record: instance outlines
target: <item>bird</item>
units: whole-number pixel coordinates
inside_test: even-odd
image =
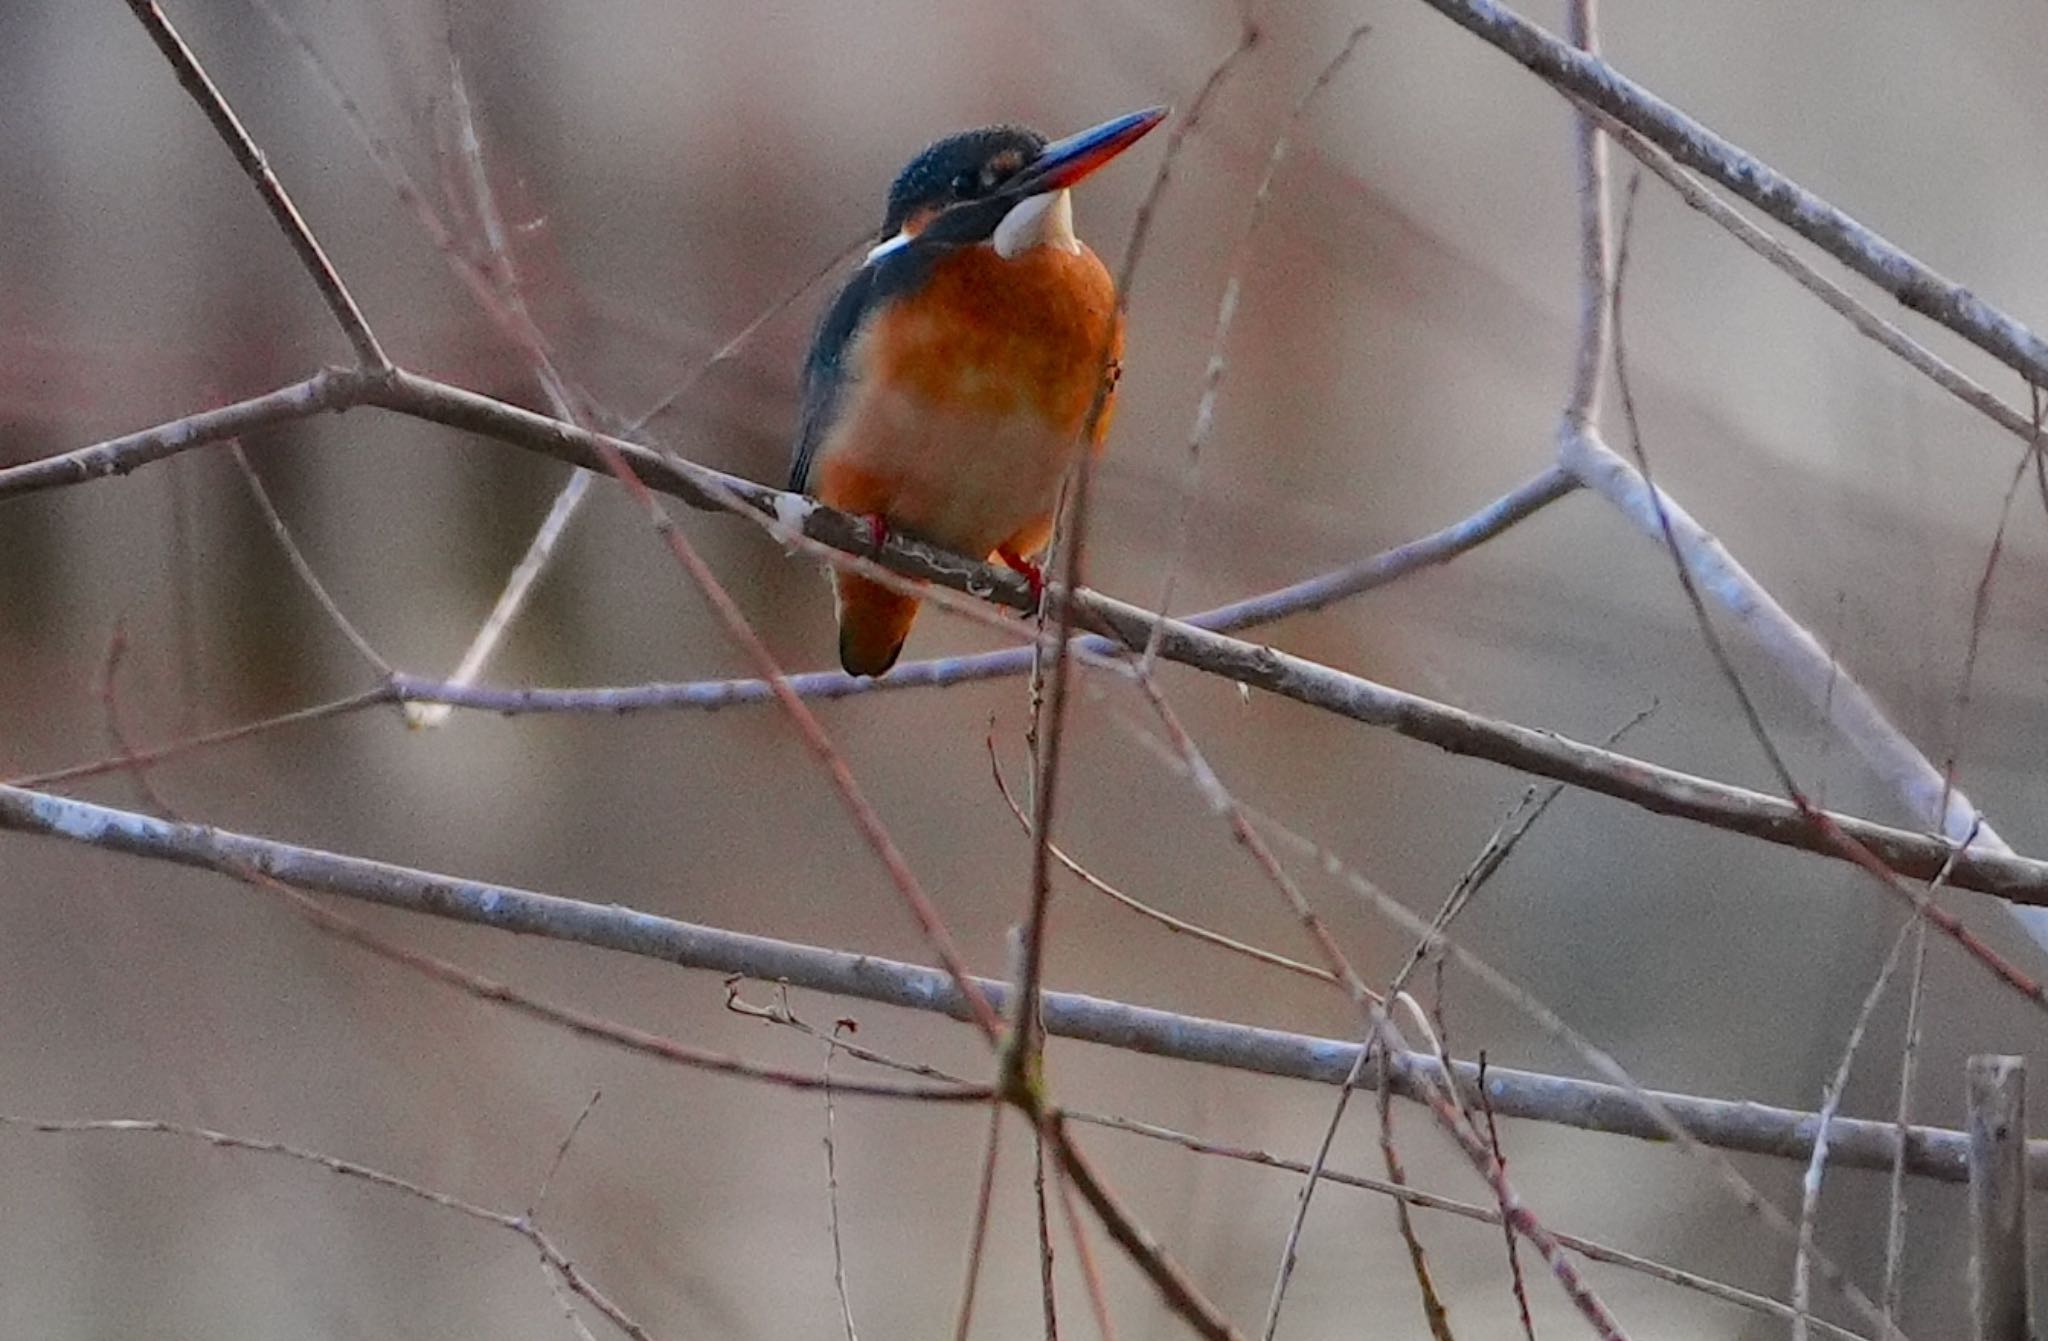
[[[1123,323],[1113,280],[1102,262],[1074,233],[1070,189],[1164,121],[1169,108],[1134,111],[1055,142],[1021,125],[997,125],[964,131],[933,142],[902,168],[889,190],[879,239],[824,312],[804,364],[801,409],[788,489],[868,520],[875,546],[897,532],[1019,571],[1038,593],[1044,582],[1034,558],[1050,540],[1061,484],[1089,432],[1098,453],[1106,435],[1123,346]],[[850,572],[833,574],[841,666],[853,676],[882,676],[896,663],[921,601]]]

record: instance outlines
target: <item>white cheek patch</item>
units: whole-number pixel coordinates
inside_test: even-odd
[[[873,248],[867,253],[864,264],[873,265],[908,246],[913,236],[907,232],[900,232],[893,237],[884,241]]]
[[[1000,222],[993,236],[993,244],[999,256],[1011,260],[1036,246],[1051,246],[1071,254],[1078,254],[1081,248],[1074,230],[1070,191],[1063,190],[1030,197],[1012,208]]]

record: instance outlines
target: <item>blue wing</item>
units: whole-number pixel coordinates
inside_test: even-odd
[[[845,362],[860,327],[879,303],[876,299],[878,267],[864,264],[841,290],[822,317],[804,366],[799,427],[787,487],[792,491],[809,492],[811,471],[822,441],[834,421],[841,394],[850,374]]]

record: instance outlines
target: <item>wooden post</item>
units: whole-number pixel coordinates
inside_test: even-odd
[[[2025,1062],[2021,1056],[1977,1055],[1967,1059],[1967,1081],[1971,1247],[1971,1303],[1976,1341],[2030,1341],[2032,1335],[2029,1302],[2029,1241],[2026,1212],[2025,1143]]]

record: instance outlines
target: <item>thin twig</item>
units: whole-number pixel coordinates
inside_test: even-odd
[[[1449,1322],[1448,1311],[1439,1295],[1428,1266],[1426,1252],[1414,1226],[1408,1201],[1396,1197],[1393,1201],[1398,1230],[1407,1252],[1409,1265],[1419,1290],[1425,1322],[1434,1341],[1455,1341]],[[1394,1143],[1391,1089],[1383,1086],[1377,1091],[1375,1105],[1378,1118],[1378,1143],[1388,1181],[1398,1187],[1407,1187],[1408,1180]],[[1376,1030],[1372,1038],[1377,1046],[1384,1047],[1388,1038],[1385,1030]],[[1506,1169],[1496,1152],[1494,1162],[1499,1168]]]
[[[496,301],[486,305],[525,356],[553,410],[560,417],[589,427],[595,417],[590,399],[573,390],[547,348],[525,298],[517,264],[485,164],[482,143],[450,31],[447,49],[449,104],[453,111],[462,183],[491,264],[481,272]],[[591,474],[578,469],[566,478],[450,677],[452,683],[472,684],[481,674],[524,607],[589,492]],[[443,724],[451,713],[444,705],[406,704],[407,721],[415,727],[428,728]]]
[[[1510,1272],[1512,1293],[1517,1305],[1518,1317],[1526,1341],[1536,1341],[1536,1335],[1516,1238],[1506,1221],[1504,1207],[1501,1222]],[[1482,1050],[1478,1056],[1478,1098],[1485,1120],[1487,1138],[1496,1160],[1505,1169],[1507,1164],[1486,1082],[1487,1054]],[[1560,1241],[1577,1250],[1571,1239],[1561,1234]]]
[[[1099,352],[1093,391],[1077,437],[1081,448],[1066,478],[1056,516],[1055,544],[1046,562],[1060,561],[1062,578],[1056,588],[1049,583],[1033,602],[1041,632],[1051,623],[1050,667],[1040,694],[1038,668],[1047,652],[1044,637],[1034,641],[1029,739],[1033,748],[1030,884],[1018,959],[1018,986],[1000,1084],[1008,1092],[1037,1084],[1042,1038],[1036,1018],[1035,998],[1040,988],[1051,893],[1051,854],[1073,657],[1074,595],[1080,589],[1087,538],[1097,439],[1114,390],[1115,333]],[[1113,284],[1113,323],[1123,323],[1130,291],[1149,239],[1156,212],[1187,139],[1230,70],[1259,41],[1259,32],[1247,11],[1236,44],[1211,70],[1185,115],[1172,128],[1153,179],[1137,210]]]
[[[128,643],[124,622],[117,620],[110,635],[104,662],[100,695],[107,734],[124,771],[128,774],[143,805],[160,815],[169,815],[171,811],[149,779],[147,762],[139,756],[130,743],[118,697],[118,675],[126,656]]]
[[[824,1148],[826,1164],[830,1235],[832,1244],[834,1285],[842,1320],[846,1341],[859,1341],[850,1300],[841,1227],[835,1134],[835,1111],[832,1082],[832,1062],[838,1050],[834,1045],[839,1034],[854,1027],[852,1021],[843,1019],[835,1022],[832,1039],[828,1040],[822,1069],[825,1110]]]
[[[1225,286],[1219,301],[1195,415],[1189,433],[1179,491],[1179,504],[1160,595],[1155,608],[1162,618],[1171,610],[1176,587],[1186,556],[1205,445],[1213,427],[1215,412],[1227,366],[1226,350],[1239,305],[1243,274],[1252,259],[1252,245],[1271,198],[1273,183],[1291,147],[1291,140],[1321,92],[1329,85],[1371,27],[1361,24],[1353,30],[1337,53],[1298,99],[1284,126],[1274,140],[1230,260]],[[1149,675],[1155,669],[1157,624],[1141,660],[1141,671]],[[1246,32],[1253,32],[1247,17]]]
[[[1906,1162],[1904,1148],[1899,1146],[1890,1161],[1883,1301],[1884,1327],[1889,1332],[1901,1311],[1907,1226]],[[1928,936],[1926,920],[1920,919],[1915,922],[1915,950],[1902,1043],[1894,1128],[1901,1140],[1908,1127],[1918,1057]]]
[[[0,1113],[0,1125],[26,1131],[55,1134],[161,1134],[202,1142],[224,1149],[277,1156],[395,1192],[513,1233],[529,1242],[567,1287],[636,1341],[651,1341],[651,1335],[591,1282],[563,1251],[525,1215],[493,1210],[395,1174],[349,1160],[271,1140],[239,1136],[205,1128],[152,1119],[37,1119]]]
[[[1105,1184],[1072,1140],[1061,1114],[1048,1111],[1040,1120],[1064,1173],[1126,1253],[1151,1282],[1169,1307],[1209,1341],[1244,1341],[1234,1327],[1202,1293]]]
[[[349,618],[328,590],[306,557],[247,456],[239,439],[229,439],[229,452],[267,527],[276,540],[299,579],[330,621],[378,676],[389,679],[394,668],[375,648]]]
[[[106,774],[125,768],[152,765],[191,753],[269,733],[287,727],[347,715],[369,707],[398,702],[397,694],[388,686],[380,686],[360,693],[166,743],[160,746],[140,748],[82,764],[6,779],[6,784],[21,787],[39,787]]]
[[[1598,120],[1603,130],[1677,194],[1684,203],[1732,235],[1742,245],[1787,275],[1866,336],[1960,401],[2024,441],[2032,436],[2027,417],[2018,413],[1969,376],[1881,316],[1778,239],[1755,224],[1677,164],[1671,156],[1619,121],[1582,103],[1581,110]]]
[[[235,112],[154,0],[125,0],[129,7],[173,70],[181,86],[198,105],[256,189],[350,343],[364,369],[380,372],[392,366],[348,289]]]
[[[1436,954],[1436,943],[1482,889],[1502,868],[1517,847],[1563,792],[1562,785],[1556,783],[1546,788],[1530,787],[1504,817],[1455,884],[1432,921],[1430,935],[1419,941],[1387,990],[1389,998],[1400,993],[1423,962]],[[1654,700],[1613,731],[1601,743],[1611,748],[1658,709]]]
[[[982,1155],[975,1205],[968,1238],[968,1248],[961,1296],[956,1312],[953,1333],[954,1341],[966,1341],[971,1328],[979,1282],[984,1263],[1005,1108],[1002,1102],[989,1103],[989,1122]]]
[[[2021,454],[2002,499],[1998,519],[1973,596],[1968,637],[1954,705],[1950,752],[1942,771],[1951,789],[1957,779],[1982,639],[1988,627],[1993,588],[2015,499],[2030,462],[2038,463],[2043,455],[2043,417],[2048,414],[2048,401],[2039,388],[2031,388],[2033,413],[2027,450]]]
[[[1056,1167],[1056,1182],[1065,1221],[1068,1227],[1087,1290],[1097,1330],[1098,1341],[1116,1341],[1116,1334],[1098,1261],[1089,1239],[1086,1224],[1075,1203],[1070,1179],[1062,1167]]]
[[[1795,1313],[1791,1334],[1794,1341],[1807,1341],[1811,1306],[1810,1262],[1827,1159],[1829,1133],[1848,1085],[1852,1065],[1867,1027],[1897,967],[1908,936],[1919,921],[1915,918],[1902,924],[1887,955],[1866,994],[1854,1018],[1834,1074],[1824,1088],[1814,1147],[1803,1181],[1794,1262],[1791,1300]]]
[[[1047,1165],[1045,1142],[1041,1132],[1034,1130],[1034,1155],[1033,1188],[1040,1272],[1040,1288],[1044,1334],[1044,1341],[1058,1341],[1059,1333],[1054,1254],[1050,1209],[1046,1183]]]
[[[1295,880],[1290,876],[1233,795],[1226,788],[1151,677],[1140,677],[1138,684],[1186,764],[1188,775],[1212,807],[1225,817],[1238,844],[1244,848],[1283,897],[1324,960],[1334,982],[1341,986],[1361,1012],[1384,1001],[1382,997],[1368,988]]]
[[[601,1099],[603,1091],[594,1090],[561,1140],[540,1183],[528,1212],[530,1216],[536,1215],[544,1204],[555,1179],[566,1160],[569,1151],[577,1136]],[[829,1083],[829,1071],[824,1079]]]
[[[1352,1095],[1359,1084],[1374,1052],[1369,1042],[1357,1049],[1349,1071],[1341,1081],[1337,1099],[1311,1162],[1304,1167],[1306,1176],[1296,1195],[1294,1209],[1282,1247],[1261,1330],[1262,1341],[1274,1341],[1286,1295],[1299,1259],[1300,1244],[1315,1191],[1325,1174],[1325,1168]]]
[[[1074,876],[1114,901],[1178,934],[1182,934],[1273,967],[1329,983],[1337,980],[1328,970],[1304,963],[1236,939],[1163,911],[1132,896],[1103,880],[1055,844],[1050,849],[1057,860]],[[1030,831],[1030,819],[1012,793],[1002,771],[992,732],[986,741],[995,785],[1006,805],[1028,835]]]

